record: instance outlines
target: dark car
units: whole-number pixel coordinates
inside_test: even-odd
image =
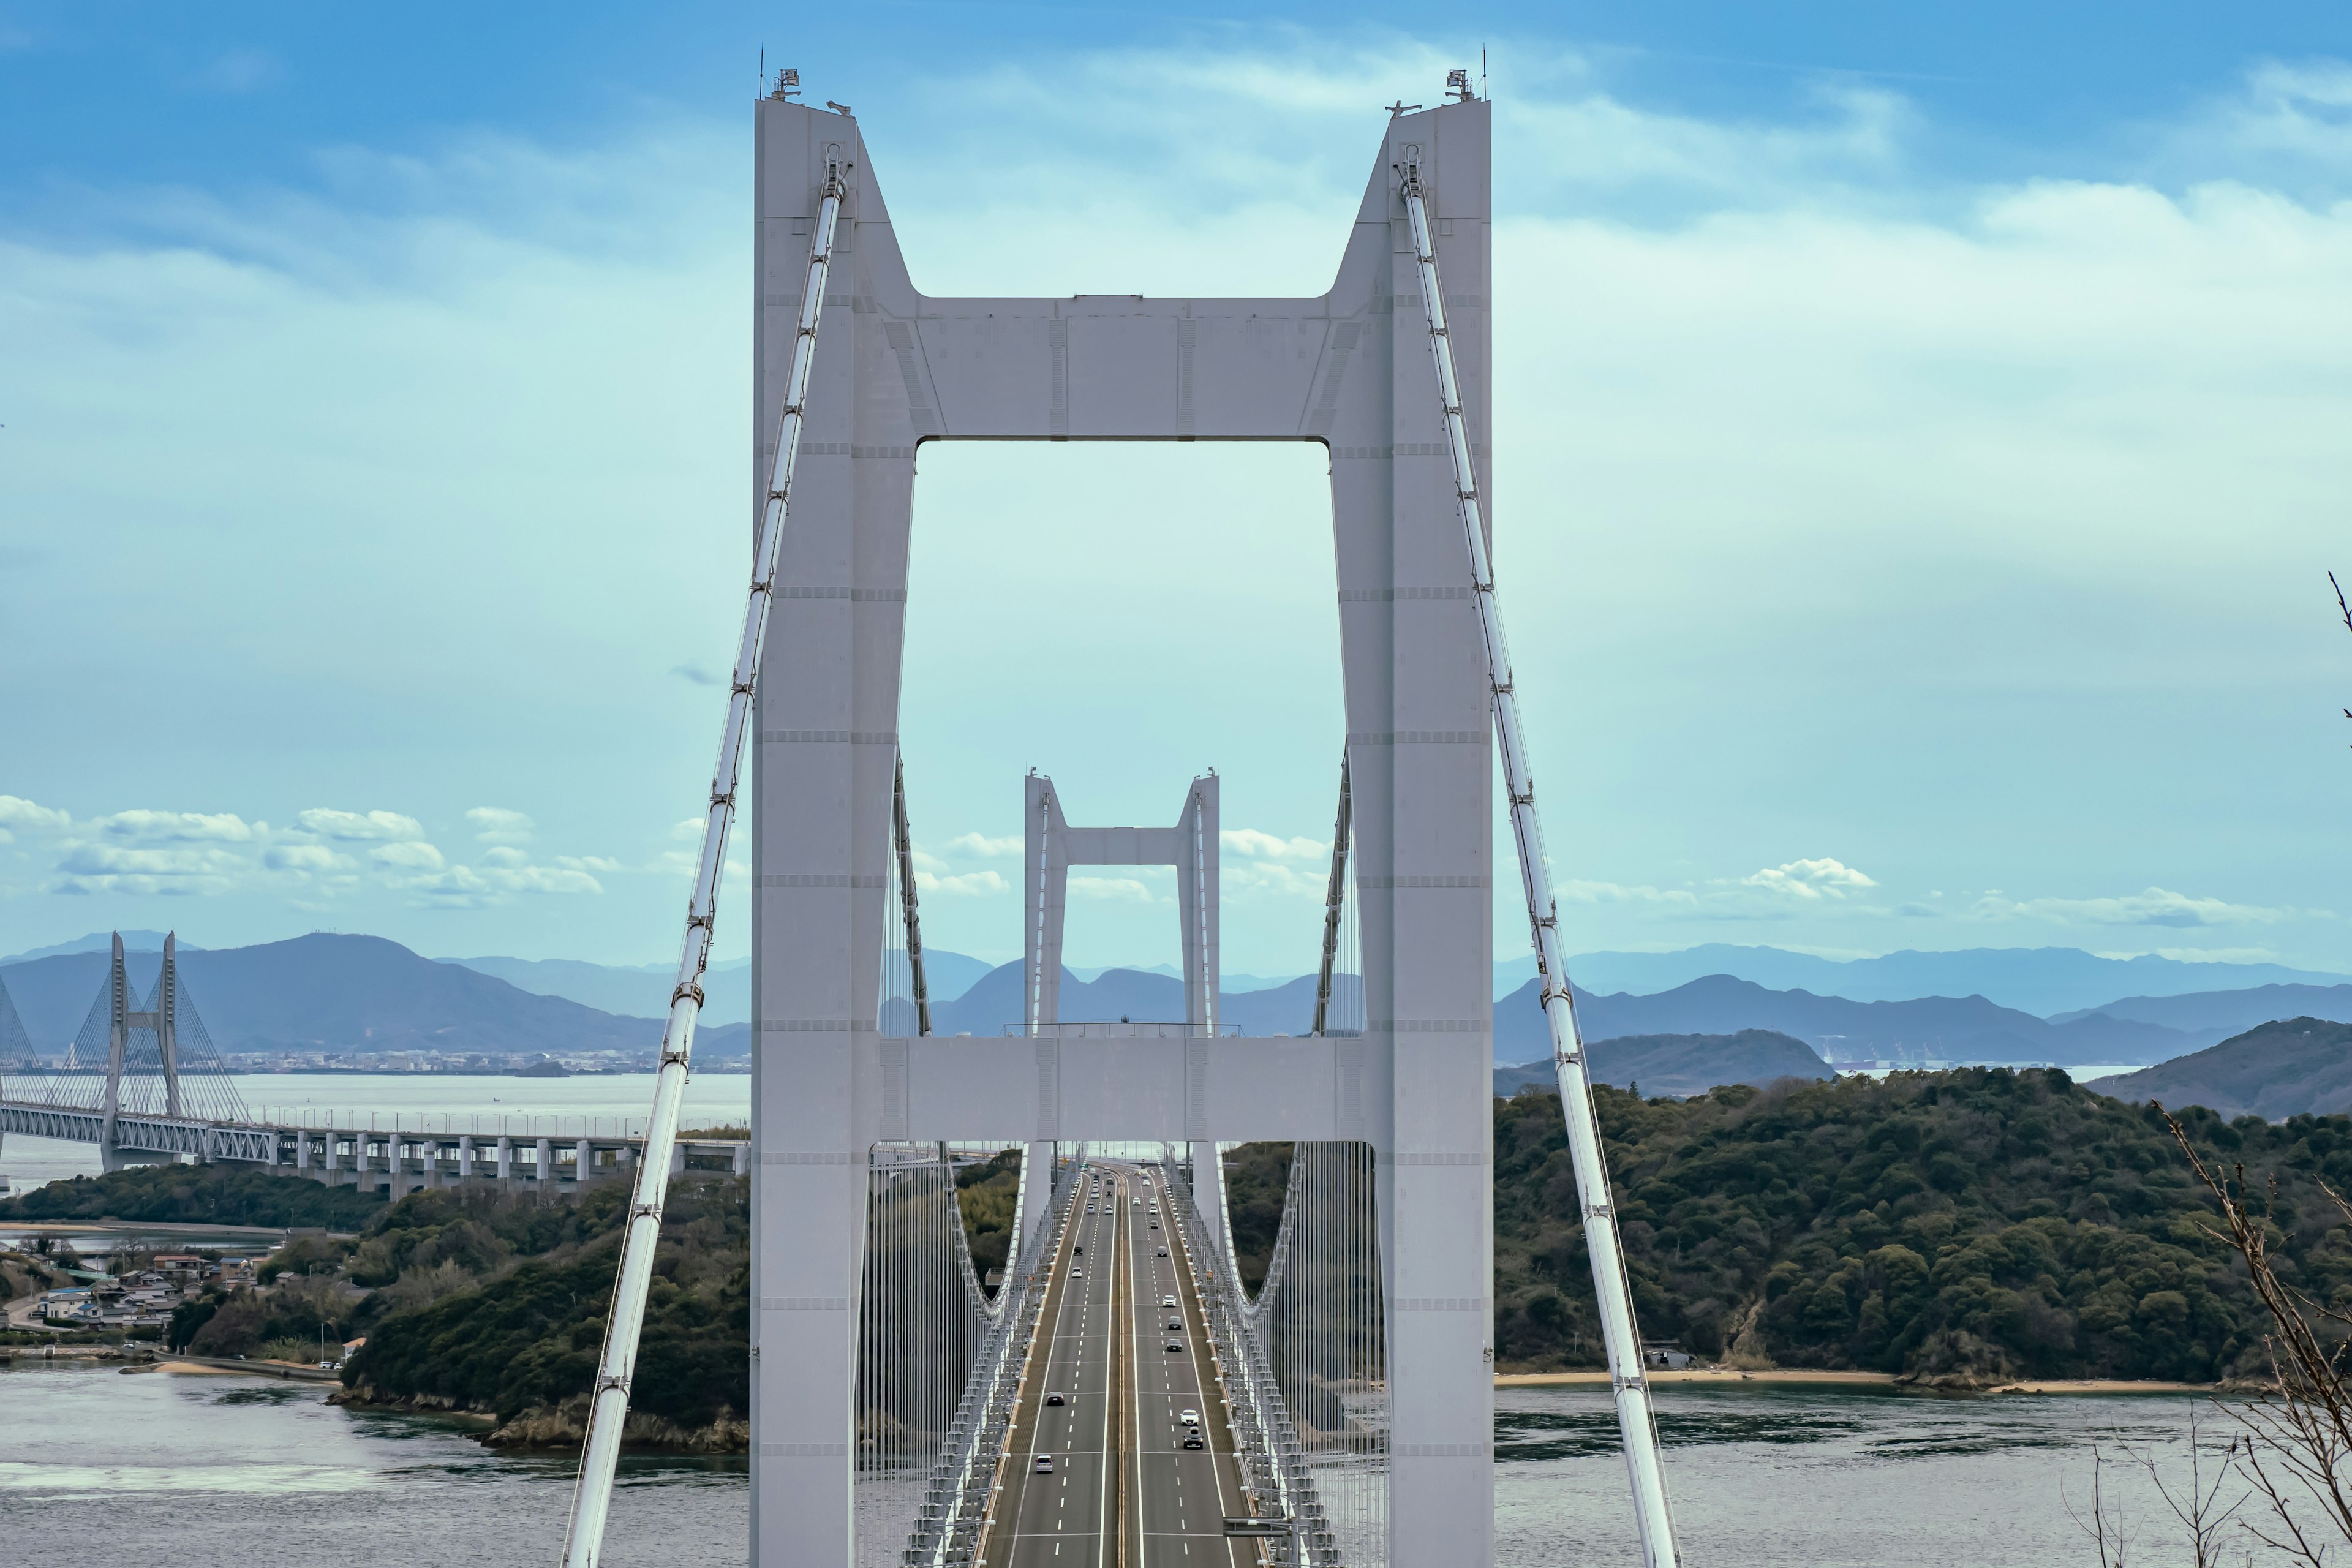
[[[1058,1407],[1066,1405],[1065,1395],[1059,1393],[1052,1393],[1047,1394],[1045,1402],[1047,1406]]]
[[[1171,1331],[1181,1331],[1183,1327],[1181,1321],[1171,1319],[1166,1325],[1167,1329]]]
[[[1170,1257],[1169,1251],[1166,1247],[1158,1248],[1158,1256],[1163,1258]]]
[[[1171,1340],[1166,1342],[1165,1350],[1170,1352],[1181,1353],[1185,1348],[1181,1342]]]
[[[1190,1450],[1199,1450],[1204,1447],[1204,1441],[1199,1431],[1195,1430],[1187,1433],[1181,1443],[1182,1449]]]

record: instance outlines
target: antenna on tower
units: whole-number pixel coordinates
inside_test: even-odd
[[[798,98],[800,74],[796,68],[782,68],[776,74],[770,96],[773,100],[790,101]]]

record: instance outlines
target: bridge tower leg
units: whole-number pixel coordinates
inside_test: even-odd
[[[127,1050],[131,1009],[123,943],[119,932],[113,933],[110,973],[108,1069],[102,1101],[103,1112],[100,1152],[102,1170],[110,1173],[125,1168],[128,1163],[117,1147],[117,1126],[120,1110],[121,1089]]]
[[[166,1089],[166,1114],[175,1119],[184,1114],[176,1034],[176,932],[167,932],[164,942],[154,1020]]]

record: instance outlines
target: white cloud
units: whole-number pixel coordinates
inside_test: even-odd
[[[362,814],[326,808],[313,808],[299,812],[297,820],[303,828],[328,838],[352,842],[421,839],[425,836],[422,825],[414,817],[384,810],[373,810]]]
[[[1879,885],[1870,877],[1832,858],[1822,858],[1788,862],[1775,868],[1766,868],[1740,879],[1743,886],[1757,888],[1801,900],[1816,900],[1843,898],[1851,890],[1874,889]]]
[[[975,832],[968,832],[950,841],[948,847],[952,852],[965,857],[981,858],[1019,857],[1024,850],[1024,840],[1018,837],[990,837]]]
[[[478,827],[477,839],[483,843],[498,845],[525,844],[531,840],[534,826],[533,818],[523,813],[508,809],[484,806],[468,809],[464,816]]]
[[[320,874],[349,871],[355,868],[356,862],[321,844],[289,844],[274,845],[263,853],[262,864],[269,869]]]
[[[1251,828],[1223,829],[1220,836],[1221,847],[1228,853],[1252,858],[1285,860],[1328,861],[1330,856],[1329,844],[1307,837],[1283,837]]]
[[[15,842],[16,832],[42,835],[60,833],[70,826],[70,816],[64,811],[43,807],[31,801],[10,795],[0,794],[0,844]]]
[[[944,876],[919,869],[916,878],[919,893],[953,897],[1002,895],[1012,890],[1012,885],[995,871],[989,870],[950,876]]]
[[[558,856],[553,858],[553,864],[562,868],[592,872],[615,873],[627,869],[619,860],[607,857],[593,856],[582,857]]]
[[[429,843],[418,839],[381,845],[371,851],[370,858],[376,865],[405,872],[438,872],[447,864],[440,850]]]
[[[131,809],[99,817],[91,826],[107,837],[139,842],[179,842],[212,840],[250,842],[256,836],[257,825],[249,825],[234,814],[203,814],[139,809]]]

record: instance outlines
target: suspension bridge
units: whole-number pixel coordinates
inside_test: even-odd
[[[650,1116],[611,1163],[634,1184],[564,1554],[568,1568],[598,1563],[612,1490],[730,835],[740,805],[752,805],[753,1135],[739,1155],[752,1205],[751,1560],[761,1568],[924,1568],[1217,1563],[1454,1568],[1493,1563],[1491,982],[1494,795],[1502,785],[1543,987],[1630,1485],[1629,1529],[1648,1568],[1677,1562],[1646,1380],[1566,973],[1489,552],[1492,300],[1489,110],[1458,70],[1436,107],[1392,105],[1329,290],[1307,298],[950,298],[920,293],[908,272],[859,124],[845,106],[803,104],[790,71],[755,110],[755,521],[751,585]],[[1048,773],[1024,782],[1024,1012],[998,1037],[931,1035],[898,717],[916,457],[929,440],[1298,441],[1328,452],[1346,717],[1313,1033],[1245,1038],[1218,1022],[1218,778],[1193,779],[1170,827],[1075,827]],[[1171,866],[1179,885],[1186,1016],[1150,1024],[1059,1016],[1063,903],[1071,865]],[[193,1117],[161,1001],[131,1008],[115,985],[107,1058],[157,1062],[71,1114],[108,1148],[306,1162],[313,1142],[238,1119]],[[1289,1144],[1283,1215],[1264,1280],[1248,1289],[1235,1263],[1221,1146]],[[993,1291],[975,1274],[958,1204],[957,1166],[971,1150],[1023,1151],[1008,1267]],[[66,1110],[6,1100],[0,1131]]]
[[[951,298],[921,293],[908,271],[861,128],[846,106],[803,104],[788,70],[754,115],[755,435],[751,576],[641,1168],[619,1262],[564,1555],[569,1568],[598,1562],[667,1187],[663,1147],[684,1093],[730,833],[740,805],[753,806],[752,1561],[761,1568],[1185,1561],[1453,1566],[1493,1562],[1490,1008],[1493,795],[1505,793],[1550,1028],[1643,1563],[1677,1560],[1652,1410],[1568,980],[1489,552],[1491,300],[1490,110],[1456,70],[1437,107],[1393,105],[1330,289],[1310,298]],[[1347,721],[1314,1034],[1244,1038],[1218,1025],[1217,779],[1194,779],[1171,827],[1074,827],[1049,775],[1024,784],[1024,1015],[998,1037],[929,1034],[898,711],[917,453],[936,440],[1311,441],[1328,451]],[[1070,865],[1167,865],[1179,885],[1186,1016],[1153,1025],[1061,1018],[1059,945]],[[948,1146],[993,1141],[1024,1149],[1010,1268],[992,1297],[964,1255]],[[1253,1294],[1236,1270],[1219,1146],[1265,1140],[1293,1146],[1274,1266]]]

